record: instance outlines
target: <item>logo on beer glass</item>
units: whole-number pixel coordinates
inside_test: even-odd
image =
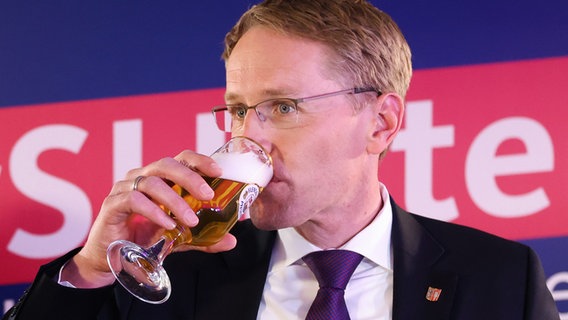
[[[248,210],[250,206],[258,196],[260,192],[260,190],[258,186],[254,184],[249,184],[243,188],[243,190],[239,198],[238,213],[238,219],[240,220],[245,214],[248,215]]]

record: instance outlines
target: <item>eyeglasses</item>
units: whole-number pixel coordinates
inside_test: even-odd
[[[247,106],[243,104],[232,104],[217,106],[212,109],[218,128],[223,131],[228,133],[240,130],[244,126],[245,116],[250,109],[254,110],[260,121],[270,123],[274,128],[281,129],[289,129],[301,125],[301,121],[302,109],[297,105],[300,103],[346,94],[357,94],[367,92],[375,92],[379,97],[382,93],[378,90],[373,88],[353,88],[296,99],[288,98],[281,98],[269,99],[252,106]]]

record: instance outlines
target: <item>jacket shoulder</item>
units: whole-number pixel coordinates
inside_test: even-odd
[[[536,255],[532,249],[526,245],[474,228],[450,222],[442,221],[407,212],[394,204],[393,209],[394,218],[393,226],[397,231],[404,248],[417,252],[422,250],[424,242],[436,243],[443,253],[441,259],[451,265],[468,270],[476,268],[478,270],[511,266],[511,264],[525,265],[532,262],[532,257]]]

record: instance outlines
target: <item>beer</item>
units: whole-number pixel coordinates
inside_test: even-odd
[[[157,304],[162,303],[169,298],[171,291],[171,284],[168,276],[162,264],[165,257],[177,246],[181,244],[189,244],[199,246],[206,246],[218,242],[234,225],[242,215],[246,214],[251,204],[271,179],[273,174],[272,159],[262,147],[251,139],[244,137],[234,137],[211,156],[223,170],[222,176],[217,178],[203,177],[215,192],[213,199],[205,201],[198,200],[177,184],[172,187],[189,205],[198,216],[200,222],[194,227],[190,228],[179,223],[174,230],[167,230],[156,243],[147,248],[143,248],[136,244],[126,240],[117,240],[111,243],[107,250],[107,262],[113,274],[120,284],[133,295],[145,302]],[[169,214],[175,219],[174,215],[165,207],[161,206],[163,210]]]
[[[256,159],[254,154],[217,153],[212,156],[223,170],[223,176],[219,178],[203,177],[215,192],[213,199],[205,201],[198,200],[178,185],[174,185],[173,189],[186,201],[199,218],[199,223],[191,228],[179,224],[175,229],[166,231],[166,236],[174,240],[174,247],[183,243],[201,246],[212,245],[220,240],[248,210],[250,206],[272,177],[272,171],[270,167]],[[169,209],[163,208],[167,212],[171,215]]]

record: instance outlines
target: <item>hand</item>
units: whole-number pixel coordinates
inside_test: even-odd
[[[106,262],[106,250],[110,243],[116,240],[123,239],[137,243],[143,246],[150,244],[158,238],[165,229],[174,229],[175,221],[161,209],[159,203],[169,208],[180,222],[191,227],[197,224],[198,218],[184,200],[173,190],[168,182],[177,183],[199,200],[210,200],[213,196],[213,191],[206,183],[199,173],[216,178],[222,171],[211,158],[191,151],[184,151],[174,158],[165,158],[140,168],[129,171],[124,180],[115,183],[110,193],[105,199],[90,232],[84,248],[71,260],[62,273],[62,279],[69,281],[77,287],[98,287],[110,284],[115,281]],[[218,244],[206,247],[184,246],[184,249],[194,249],[210,252],[216,252],[230,250],[236,245],[236,239],[228,233]],[[143,176],[137,184],[137,190],[133,190],[135,178]]]

